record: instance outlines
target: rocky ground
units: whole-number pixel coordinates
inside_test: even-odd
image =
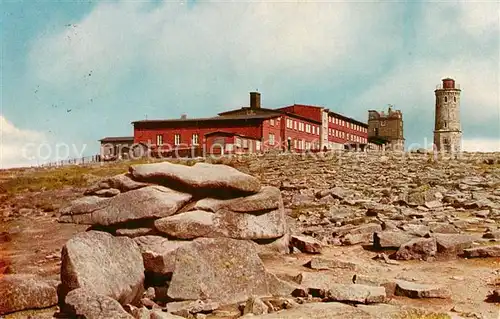
[[[82,256],[71,257],[72,247],[88,240],[96,248],[104,241],[132,237],[163,236],[168,244],[189,241],[182,256],[193,256],[223,266],[204,269],[194,268],[192,259],[177,261],[192,272],[183,274],[170,264],[162,265],[161,276],[174,270],[166,300],[161,300],[162,289],[149,281],[145,295],[134,288],[144,272],[136,266],[122,281],[130,280],[126,293],[115,287],[103,294],[94,294],[98,288],[67,293],[66,301],[78,310],[96,302],[109,311],[107,318],[163,318],[162,308],[182,317],[235,318],[245,315],[261,318],[500,318],[500,154],[465,154],[456,160],[427,154],[365,153],[342,153],[310,156],[276,155],[219,160],[257,178],[263,190],[251,180],[240,180],[240,190],[264,195],[237,196],[236,204],[198,200],[193,208],[184,205],[192,199],[182,195],[169,193],[168,201],[161,200],[145,212],[137,208],[129,209],[136,203],[147,203],[149,196],[161,199],[165,191],[156,189],[152,194],[128,193],[114,187],[72,187],[11,193],[3,196],[0,211],[0,274],[0,292],[18,289],[43,297],[31,301],[31,305],[48,309],[7,314],[6,318],[51,318],[56,314],[60,317],[63,309],[56,307],[57,297],[52,295],[61,279],[61,247],[65,247],[62,258],[73,262]],[[205,292],[210,301],[185,286],[196,286],[201,279],[191,278],[193,273],[217,271],[229,262],[241,266],[244,274],[260,280],[245,282],[245,287],[235,287],[233,282],[208,282]],[[80,206],[81,214],[64,212],[69,202],[82,196],[85,191],[87,199],[99,196],[106,199],[106,206]],[[144,248],[138,256],[117,255],[106,245],[105,258],[128,258],[133,262],[145,260]],[[155,214],[154,227],[146,222],[130,230],[126,223],[145,219],[143,214]],[[207,186],[192,176],[183,174],[181,180],[190,180],[202,189]],[[121,192],[129,201],[116,206],[107,199],[119,198]],[[273,203],[278,202],[274,189],[279,189],[284,207],[275,207]],[[141,300],[133,309],[127,306],[131,295]],[[191,193],[183,189],[181,193],[199,198],[211,196]],[[289,239],[292,254],[285,254],[283,248]],[[147,179],[149,172],[139,170],[136,176]],[[250,240],[254,248],[239,245],[242,240]],[[81,234],[99,234],[89,239],[78,239]],[[171,216],[165,216],[166,206],[173,208]],[[97,232],[82,233],[92,225]],[[108,211],[117,212],[111,221],[109,216]],[[194,239],[199,237],[217,237],[204,240]],[[0,312],[7,306],[0,301]],[[424,316],[424,312],[434,312],[433,316]],[[273,211],[286,213],[283,218]],[[243,224],[259,227],[238,227]],[[240,254],[242,250],[256,253]],[[134,212],[133,217],[122,212]],[[110,231],[115,237],[106,237]]]

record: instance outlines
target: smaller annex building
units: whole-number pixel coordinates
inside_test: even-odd
[[[133,140],[135,144],[141,143],[149,146],[150,153],[165,156],[190,152],[194,156],[200,156],[204,154],[213,154],[269,152],[273,150],[299,152],[341,149],[352,147],[363,149],[368,142],[368,125],[364,123],[331,111],[326,108],[318,106],[296,104],[275,109],[261,108],[261,94],[257,92],[250,92],[250,105],[245,107],[220,113],[216,116],[207,118],[189,118],[185,115],[177,119],[164,119],[142,120],[132,122],[134,130]]]

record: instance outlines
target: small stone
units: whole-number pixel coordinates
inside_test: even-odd
[[[403,232],[375,232],[373,235],[373,245],[375,249],[399,249],[400,246],[408,242],[415,237]]]
[[[166,307],[168,312],[184,317],[188,317],[195,314],[202,312],[212,312],[220,307],[219,303],[208,300],[198,300],[194,301],[187,301],[171,302],[167,303]]]
[[[446,255],[459,255],[463,253],[464,249],[471,248],[473,244],[478,238],[475,236],[470,235],[454,234],[434,234],[433,237],[436,238],[438,253]]]
[[[435,256],[437,252],[437,246],[435,238],[418,238],[410,241],[402,245],[399,249],[395,254],[394,258],[398,260],[427,260]]]
[[[269,313],[269,307],[260,298],[256,297],[250,297],[246,303],[243,313],[243,315],[252,314],[257,315],[261,315]]]
[[[346,284],[336,284],[330,286],[326,292],[325,298],[330,301],[349,302],[361,303],[365,304],[376,303],[380,303],[385,302],[386,296],[386,292],[384,287],[379,287],[356,284],[344,285]]]
[[[291,236],[291,239],[290,244],[304,253],[316,254],[320,254],[322,250],[323,246],[321,242],[316,239],[312,237],[306,236]]]
[[[311,259],[310,263],[310,267],[313,269],[323,270],[328,269],[333,269],[337,268],[346,269],[354,271],[358,270],[358,266],[354,263],[346,260],[338,259],[331,259],[320,257],[315,257]]]
[[[420,284],[401,280],[397,280],[396,285],[395,296],[405,296],[411,298],[450,298],[451,292],[447,289],[437,285],[432,285]]]
[[[489,245],[491,246],[486,245],[488,246],[483,246],[466,249],[464,249],[464,257],[468,258],[487,257],[500,257],[500,245]]]

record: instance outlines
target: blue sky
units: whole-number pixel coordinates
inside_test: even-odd
[[[70,157],[80,154],[90,155],[98,152],[98,139],[107,136],[132,135],[131,121],[147,118],[172,118],[186,112],[191,117],[210,116],[222,111],[247,105],[249,91],[257,89],[262,93],[262,104],[268,108],[298,103],[319,105],[366,122],[368,109],[384,110],[390,102],[403,111],[406,144],[432,142],[434,110],[434,89],[443,77],[454,77],[462,88],[461,115],[465,148],[472,150],[500,150],[500,46],[499,3],[495,1],[463,3],[443,2],[292,2],[288,1],[262,2],[200,1],[194,2],[168,1],[5,1],[1,2],[2,82],[0,167],[35,163],[27,158],[18,145],[29,145],[32,153],[41,145],[46,145],[42,157],[54,156],[56,145],[71,145]]]

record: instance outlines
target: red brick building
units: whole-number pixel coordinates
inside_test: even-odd
[[[196,149],[208,154],[247,153],[268,151],[273,149],[303,152],[308,150],[315,151],[326,149],[340,149],[348,145],[357,145],[363,147],[367,142],[367,124],[355,120],[330,111],[322,107],[305,105],[294,105],[276,109],[261,108],[260,93],[250,92],[250,106],[221,113],[214,117],[206,118],[188,118],[184,116],[178,119],[156,120],[143,120],[133,122],[134,130],[134,143],[141,143],[149,145],[153,153],[167,154],[175,150]]]

